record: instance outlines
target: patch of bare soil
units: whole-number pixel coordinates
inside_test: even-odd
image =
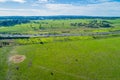
[[[9,61],[15,63],[19,63],[23,62],[26,58],[25,55],[14,55],[10,57],[9,56]]]

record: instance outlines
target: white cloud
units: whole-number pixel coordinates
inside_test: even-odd
[[[35,1],[32,5],[33,6],[38,6],[46,4],[53,2],[55,1],[53,0],[39,0]]]
[[[27,1],[25,0],[0,0],[0,2],[13,2],[24,3]]]
[[[37,16],[35,15],[39,16],[42,15],[40,16],[46,15],[44,16],[49,15],[82,15],[97,16],[120,16],[120,2],[104,2],[106,3],[95,4],[81,5],[65,4],[57,4],[49,3],[42,5],[43,7],[43,9],[38,8],[34,9],[28,8],[30,9],[12,9],[0,8],[0,15],[24,15],[28,16],[26,15]]]
[[[45,3],[49,1],[50,0],[38,0],[39,3]]]
[[[94,2],[108,2],[112,0],[89,0],[87,1]]]
[[[6,2],[8,0],[0,0],[0,2]]]
[[[12,0],[10,1],[22,3],[27,2],[24,0]]]
[[[0,8],[0,13],[3,15],[0,15],[1,16],[42,16],[55,15],[59,14],[59,13],[46,10],[42,9],[12,9]]]
[[[80,2],[87,2],[88,4],[91,3],[100,3],[109,2],[113,0],[80,0]]]
[[[60,10],[69,9],[74,7],[76,7],[71,4],[47,4],[44,6],[50,10]]]
[[[39,4],[43,3],[47,3],[54,2],[54,0],[38,0],[35,2]]]
[[[98,16],[96,15],[101,16],[111,16],[109,15],[114,16],[120,16],[120,3],[118,2],[104,2],[106,3],[94,4],[85,5],[79,6],[81,5],[78,6],[70,4],[46,4],[46,6],[45,6],[48,10],[57,11],[62,14],[66,14],[77,15],[89,15]]]

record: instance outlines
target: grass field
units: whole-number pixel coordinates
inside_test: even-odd
[[[119,25],[120,27],[120,19],[72,19],[64,20],[60,19],[62,20],[34,20],[28,23],[15,25],[16,26],[11,26],[5,27],[7,26],[1,26],[0,29],[0,33],[18,34],[51,34],[55,33],[53,34],[69,33],[74,33],[89,32],[106,32],[120,30]],[[83,26],[71,26],[71,23],[83,23],[83,24],[91,22],[89,21],[94,21],[92,20],[97,20],[98,22],[101,21],[106,21],[110,22],[113,27],[111,28],[87,28]]]
[[[120,43],[120,31],[120,20],[119,18],[115,19],[99,19],[95,18],[97,19],[75,19],[45,20],[32,20],[28,23],[23,24],[19,24],[12,26],[0,26],[0,34],[8,34],[9,38],[9,34],[20,34],[21,36],[25,34],[30,34],[34,35],[41,34],[47,34],[51,35],[58,34],[62,34],[66,33],[72,35],[68,36],[51,36],[41,37],[43,36],[24,38],[18,39],[17,37],[10,40],[11,39],[7,38],[1,37],[0,38],[4,40],[0,40],[0,80],[120,80],[120,75],[119,77],[120,71]],[[76,35],[76,36],[71,34],[81,34],[82,35]],[[106,27],[109,23],[110,27]],[[85,34],[89,34],[90,35],[85,35]],[[105,33],[109,32],[109,34]],[[100,27],[103,26],[104,24],[104,27]],[[97,34],[100,33],[102,34]]]
[[[6,47],[0,48],[0,73],[0,80],[120,80],[120,75],[119,77],[120,71],[120,46],[120,37],[117,37],[115,38],[100,39],[82,40],[71,41],[53,42],[41,44],[19,45],[21,46]],[[11,62],[8,61],[9,57],[16,54],[26,55],[26,59],[23,62],[15,64]]]

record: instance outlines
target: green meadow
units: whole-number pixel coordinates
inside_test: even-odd
[[[56,20],[52,19],[54,20],[31,20],[29,23],[17,24],[13,26],[1,26],[0,29],[0,33],[18,34],[55,34],[70,33],[74,34],[77,33],[92,32],[107,32],[120,30],[119,25],[120,27],[120,19],[69,19],[65,20],[67,19]],[[112,27],[109,28],[105,27],[100,27],[99,26],[102,21],[106,24],[110,24]],[[95,25],[99,27],[93,27],[92,27],[92,25]],[[85,25],[85,24],[89,24],[90,25]],[[92,22],[91,24],[92,20],[93,22],[93,24]],[[94,21],[98,21],[96,22],[94,22]]]
[[[0,80],[120,80],[120,19],[99,19],[95,18],[97,19],[62,19],[56,20],[58,19],[44,20],[30,20],[30,22],[26,23],[17,24],[12,26],[0,26],[0,34],[9,34],[16,35],[14,34],[23,35],[35,35],[39,34],[44,35],[50,34],[48,35],[65,34],[70,34],[72,35],[66,36],[47,36],[45,37],[41,36],[37,37],[21,38],[22,39],[14,38],[6,39],[0,35]],[[83,34],[81,35],[77,35],[77,36],[71,34]],[[92,35],[85,35],[87,34],[91,33],[90,34]],[[105,33],[109,32],[109,34]],[[95,35],[93,34],[96,33]],[[100,33],[102,34],[97,34]]]
[[[0,79],[3,80],[119,80],[120,78],[119,73],[120,75],[120,71],[119,67],[120,61],[119,62],[120,57],[120,53],[119,55],[120,49],[119,50],[120,44],[120,37],[116,37],[118,38],[97,39],[85,40],[67,41],[53,42],[41,44],[18,45],[17,46],[1,48],[0,51],[3,53],[0,53],[0,61],[1,59],[0,66],[0,71],[1,69],[0,75]],[[23,62],[19,63],[16,64],[8,61],[10,56],[17,54],[24,55],[27,57],[26,58]],[[15,69],[18,68],[20,69]]]

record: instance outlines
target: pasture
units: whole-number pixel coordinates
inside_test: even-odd
[[[67,19],[63,20],[65,19],[56,20],[52,19],[54,20],[32,20],[28,23],[17,24],[13,26],[0,26],[0,33],[17,34],[55,34],[70,33],[74,34],[76,33],[91,32],[107,32],[116,31],[120,30],[119,25],[120,27],[120,19]],[[113,27],[108,28],[106,24],[109,24]],[[104,27],[99,27],[100,25],[102,26],[103,22],[106,26]],[[91,26],[95,25],[94,26],[94,27]]]
[[[120,41],[120,37],[113,37],[115,38],[97,39],[82,40],[64,41],[50,42],[42,44],[33,44],[21,45],[11,46],[0,48],[0,80],[120,80],[120,75],[119,77],[120,71],[119,67],[120,65]],[[14,56],[15,55],[23,55],[26,57],[23,62],[18,63],[14,63],[10,61],[9,60],[10,56]]]
[[[62,18],[64,19],[58,17],[55,19],[48,19],[42,19],[40,16],[39,19],[36,17],[24,17],[20,19],[16,17],[11,17],[14,19],[13,20],[8,17],[9,18],[4,20],[4,19],[0,21],[0,80],[120,80],[120,46],[120,18],[90,18],[70,19]]]

